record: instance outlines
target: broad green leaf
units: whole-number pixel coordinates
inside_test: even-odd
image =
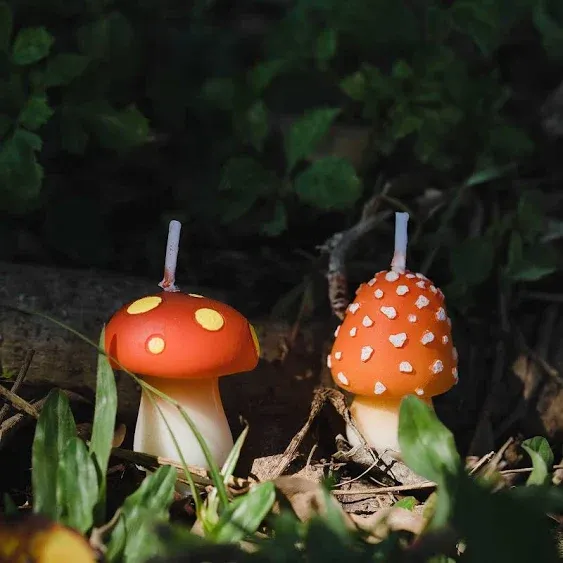
[[[147,476],[138,489],[127,498],[122,506],[120,515],[116,526],[112,531],[106,555],[107,561],[119,561],[125,563],[135,563],[145,559],[152,554],[156,546],[155,524],[168,520],[168,509],[173,499],[177,471],[171,466],[161,466],[153,473]]]
[[[261,151],[269,131],[269,119],[267,107],[262,100],[257,100],[244,112],[240,115],[235,113],[234,121],[238,134],[256,150]]]
[[[330,156],[314,162],[296,177],[294,183],[294,191],[302,201],[321,210],[336,210],[347,209],[353,206],[361,195],[363,187],[362,183],[358,177],[354,168],[348,160],[334,156]]]
[[[254,205],[258,200],[272,195],[280,184],[279,180],[274,173],[264,168],[261,163],[251,157],[235,157],[227,161],[223,168],[219,188],[221,196],[218,202],[221,222],[229,223],[243,217]]]
[[[480,236],[467,239],[451,248],[449,257],[450,265],[450,270],[454,279],[463,282],[469,286],[474,286],[478,285],[490,277],[493,269],[496,250],[490,237],[486,236]]]
[[[9,51],[13,26],[13,15],[10,6],[7,2],[2,1],[0,4],[0,52],[5,53]]]
[[[19,31],[15,38],[12,48],[12,61],[17,65],[23,66],[35,63],[47,57],[54,42],[54,37],[49,33],[45,27],[35,27],[31,28],[25,28]]]
[[[315,56],[320,68],[325,69],[336,53],[338,42],[338,34],[336,30],[332,28],[325,28],[319,35],[316,40],[315,47]]]
[[[532,461],[533,469],[527,480],[527,485],[542,485],[550,482],[549,472],[551,471],[554,461],[554,455],[547,440],[544,437],[539,436],[522,441],[522,447],[529,455]]]
[[[558,262],[558,256],[553,247],[542,243],[537,243],[533,245],[525,245],[522,237],[519,232],[513,231],[509,242],[507,264],[504,271],[506,278],[512,281],[536,281],[556,271]]]
[[[273,213],[270,219],[264,222],[261,226],[261,232],[268,236],[274,237],[278,236],[287,230],[287,213],[285,203],[281,200],[277,200],[274,205]]]
[[[97,516],[103,518],[105,509],[106,473],[112,446],[117,410],[117,394],[114,374],[106,354],[99,353],[97,367],[96,398],[92,431],[89,450],[95,463],[98,476],[99,488]],[[105,349],[105,327],[100,334],[99,345],[100,349]]]
[[[63,483],[60,478],[59,464],[64,454],[64,450],[69,440],[76,436],[76,427],[67,396],[58,390],[52,390],[49,394],[40,414],[36,428],[32,448],[32,471],[33,511],[58,521],[62,514],[61,500]]]
[[[36,130],[47,123],[55,111],[50,106],[47,99],[47,96],[43,94],[36,94],[38,95],[33,95],[27,100],[18,117],[18,123],[22,126],[32,131]]]
[[[238,542],[246,536],[254,533],[263,520],[269,513],[275,501],[276,496],[274,482],[264,482],[252,488],[247,494],[234,500],[223,512],[217,524],[210,534],[210,538],[217,543],[228,542]]]
[[[367,87],[367,83],[365,74],[360,69],[354,73],[342,79],[339,85],[342,90],[351,98],[356,101],[363,101],[366,95]]]
[[[248,77],[248,81],[257,96],[261,95],[264,91],[271,83],[284,69],[287,65],[287,62],[283,59],[272,59],[258,64],[249,71]]]
[[[84,442],[78,436],[69,439],[62,453],[59,464],[58,482],[60,486],[60,500],[62,508],[62,522],[67,525],[76,529],[82,533],[86,533],[92,526],[94,522],[94,508],[98,500],[98,478],[95,463],[91,458]]]
[[[93,102],[80,106],[84,121],[96,136],[104,148],[120,151],[128,150],[144,143],[148,140],[149,132],[149,124],[147,118],[134,106],[130,106],[122,110],[113,109],[108,102]]]
[[[419,504],[416,498],[412,496],[408,496],[401,499],[393,504],[393,507],[403,508],[404,509],[412,511],[416,505],[417,506]]]
[[[291,126],[285,138],[285,148],[287,163],[287,169],[290,173],[297,163],[310,155],[327,135],[334,121],[341,110],[338,108],[319,108],[309,111],[295,121]]]
[[[510,172],[514,170],[515,166],[511,164],[503,167],[492,167],[480,170],[474,173],[464,181],[464,185],[468,187],[476,186],[506,177]]]
[[[72,53],[61,53],[49,58],[42,78],[43,84],[46,88],[67,85],[76,78],[82,75],[89,63],[89,58],[83,55]]]
[[[409,395],[402,400],[400,409],[398,437],[403,459],[410,468],[420,475],[439,484],[444,483],[448,478],[457,476],[462,468],[460,457],[457,452],[454,438],[450,430],[445,427],[428,405],[413,395]]]

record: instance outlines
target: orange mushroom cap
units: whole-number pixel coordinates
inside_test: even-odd
[[[382,271],[357,289],[355,300],[349,306],[342,324],[336,329],[334,345],[326,361],[337,386],[362,396],[381,395],[399,397],[414,393],[421,396],[430,397],[444,393],[457,382],[457,352],[452,342],[451,323],[446,313],[443,293],[424,275],[408,272]]]
[[[156,295],[144,297],[124,306],[114,314],[105,328],[105,342],[106,352],[127,370],[143,375],[167,378],[195,378],[216,377],[252,370],[257,366],[260,352],[258,340],[252,326],[242,314],[224,303],[198,295],[175,292],[163,292]],[[114,369],[120,368],[112,361]]]

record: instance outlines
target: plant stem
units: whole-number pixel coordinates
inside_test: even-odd
[[[396,272],[400,273],[404,273],[406,266],[406,257],[408,238],[408,232],[407,227],[409,218],[409,214],[405,212],[396,212],[395,217],[396,221],[395,226],[395,244],[394,255],[391,264],[391,269]]]
[[[180,233],[181,229],[181,223],[175,220],[171,220],[169,225],[169,229],[167,243],[165,260],[164,275],[163,280],[158,284],[164,291],[173,292],[177,292],[181,290],[175,285],[175,276],[179,246]]]

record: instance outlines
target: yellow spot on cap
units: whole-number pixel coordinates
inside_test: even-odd
[[[145,313],[158,307],[162,301],[162,298],[157,296],[149,296],[140,299],[132,303],[127,309],[127,313],[133,315]]]
[[[192,297],[199,298],[203,298],[205,297],[199,294],[191,293],[187,294]]]
[[[201,326],[207,330],[212,331],[218,331],[224,326],[225,322],[221,314],[213,309],[207,308],[200,308],[195,313],[195,319]]]
[[[260,344],[255,330],[253,326],[249,323],[249,326],[252,338],[256,351],[258,357],[260,357],[260,352],[261,352],[260,348]]]
[[[159,336],[150,336],[146,343],[146,348],[149,353],[157,355],[163,352],[165,347],[165,342],[163,338]]]

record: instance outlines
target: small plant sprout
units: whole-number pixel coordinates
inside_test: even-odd
[[[215,462],[219,465],[223,464],[233,446],[233,439],[223,408],[219,392],[218,378],[225,375],[254,370],[259,360],[259,343],[253,327],[243,315],[228,305],[200,295],[181,293],[175,285],[175,272],[181,224],[173,220],[170,225],[164,278],[159,285],[165,290],[161,293],[144,297],[127,304],[116,312],[105,328],[105,346],[107,354],[118,363],[114,368],[124,368],[138,375],[160,393],[149,397],[150,391],[143,388],[134,438],[134,450],[181,461],[167,424],[174,434],[186,463],[209,469],[204,453],[179,409],[159,394],[165,394],[183,408],[205,441]]]
[[[342,323],[335,332],[335,340],[327,364],[337,385],[355,395],[350,410],[356,425],[370,446],[379,451],[390,449],[400,451],[398,440],[398,420],[401,401],[404,396],[414,394],[431,405],[431,397],[447,392],[457,381],[457,353],[452,341],[451,322],[446,313],[443,293],[424,274],[409,272],[406,267],[408,213],[396,213],[395,248],[390,271],[382,271],[358,288],[355,300],[349,305]],[[353,428],[347,428],[347,436],[352,445],[359,442]]]

